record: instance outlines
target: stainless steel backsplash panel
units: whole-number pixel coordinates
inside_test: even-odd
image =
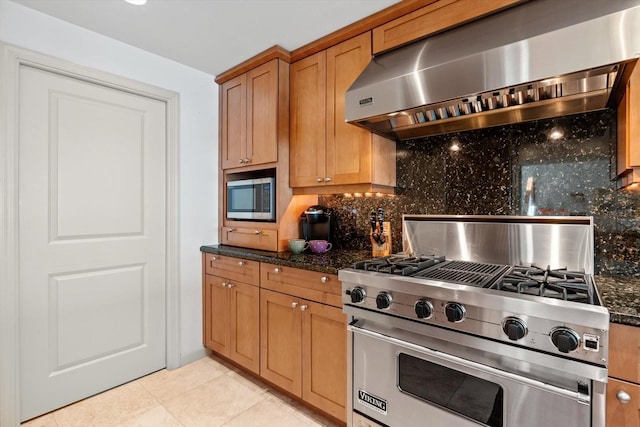
[[[403,215],[403,251],[408,254],[424,254],[445,255],[447,259],[514,265],[535,265],[539,267],[564,268],[574,271],[583,271],[588,274],[594,274],[594,237],[592,217],[570,217],[486,216]]]

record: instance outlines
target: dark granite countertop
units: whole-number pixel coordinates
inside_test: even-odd
[[[304,254],[293,254],[289,252],[274,252],[222,245],[206,245],[199,248],[203,252],[239,257],[250,260],[258,261],[308,270],[331,274],[337,274],[339,269],[351,267],[354,262],[373,257],[371,251],[357,250],[347,250],[333,249],[324,254],[302,253]]]
[[[597,275],[595,277],[596,285],[604,306],[609,310],[611,322],[634,326],[640,326],[640,277],[624,276],[615,276]]]
[[[296,255],[289,252],[272,252],[222,245],[207,245],[200,248],[204,252],[238,257],[263,262],[332,274],[337,274],[339,269],[351,267],[355,261],[371,258],[371,252],[366,250],[332,250],[324,254],[305,253]],[[640,277],[596,275],[595,281],[604,306],[609,310],[611,322],[640,327]]]

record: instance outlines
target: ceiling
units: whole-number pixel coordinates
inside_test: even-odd
[[[145,6],[133,6],[121,0],[11,0],[17,3],[186,65],[213,75],[217,75],[276,44],[291,51],[399,1],[395,0],[149,0]]]

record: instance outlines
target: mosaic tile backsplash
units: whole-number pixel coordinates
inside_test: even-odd
[[[386,220],[391,222],[393,253],[402,251],[401,214],[504,215],[586,215],[594,217],[595,233],[596,273],[640,276],[640,191],[617,189],[611,171],[615,164],[615,112],[608,110],[539,121],[404,141],[397,144],[397,187],[395,196],[371,197],[350,197],[343,195],[320,196],[319,202],[331,209],[335,232],[335,246],[347,249],[371,249],[369,218],[372,209],[384,208]]]

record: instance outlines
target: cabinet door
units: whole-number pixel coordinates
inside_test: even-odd
[[[302,321],[303,352],[302,357],[303,381],[303,399],[315,406],[341,420],[346,422],[346,411],[347,341],[346,318],[341,309],[307,301],[301,301],[303,314]]]
[[[392,21],[383,24],[373,30],[373,52],[377,54],[383,51],[447,29],[481,17],[521,2],[521,0],[494,0],[488,1],[466,0],[423,0],[424,7]]]
[[[331,179],[328,184],[338,185],[364,183],[371,182],[372,171],[371,164],[371,133],[367,130],[345,122],[345,95],[347,90],[371,60],[371,33],[367,32],[328,49],[327,58],[327,177]]]
[[[627,83],[626,90],[617,110],[617,160],[616,175],[622,179],[621,184],[625,186],[632,183],[640,182],[640,63],[637,63]]]
[[[640,383],[640,328],[621,324],[611,323],[609,334],[609,350],[610,348],[608,376],[637,383]]]
[[[307,187],[324,185],[326,154],[326,52],[323,51],[294,63],[290,68],[290,187]]]
[[[260,308],[259,297],[259,287],[236,282],[228,284],[228,288],[230,295],[230,333],[229,358],[253,372],[259,374],[259,312]]]
[[[246,157],[248,165],[268,163],[277,161],[278,123],[278,60],[275,59],[248,72],[246,78],[247,113],[246,118]]]
[[[209,275],[205,275],[205,283],[204,296],[205,300],[204,309],[204,346],[224,356],[229,356],[230,331],[229,324],[229,291],[225,279]]]
[[[640,386],[610,378],[607,385],[607,408],[606,423],[607,427],[640,427]],[[631,399],[625,402],[626,398]]]
[[[300,308],[301,300],[291,296],[261,289],[260,294],[260,302],[261,306],[260,317],[260,375],[267,380],[297,396],[301,396],[301,312]]]
[[[243,166],[242,160],[247,157],[246,149],[247,137],[246,131],[247,125],[246,88],[247,76],[244,74],[228,81],[221,86],[220,117],[220,130],[221,158],[222,168],[225,169]]]

